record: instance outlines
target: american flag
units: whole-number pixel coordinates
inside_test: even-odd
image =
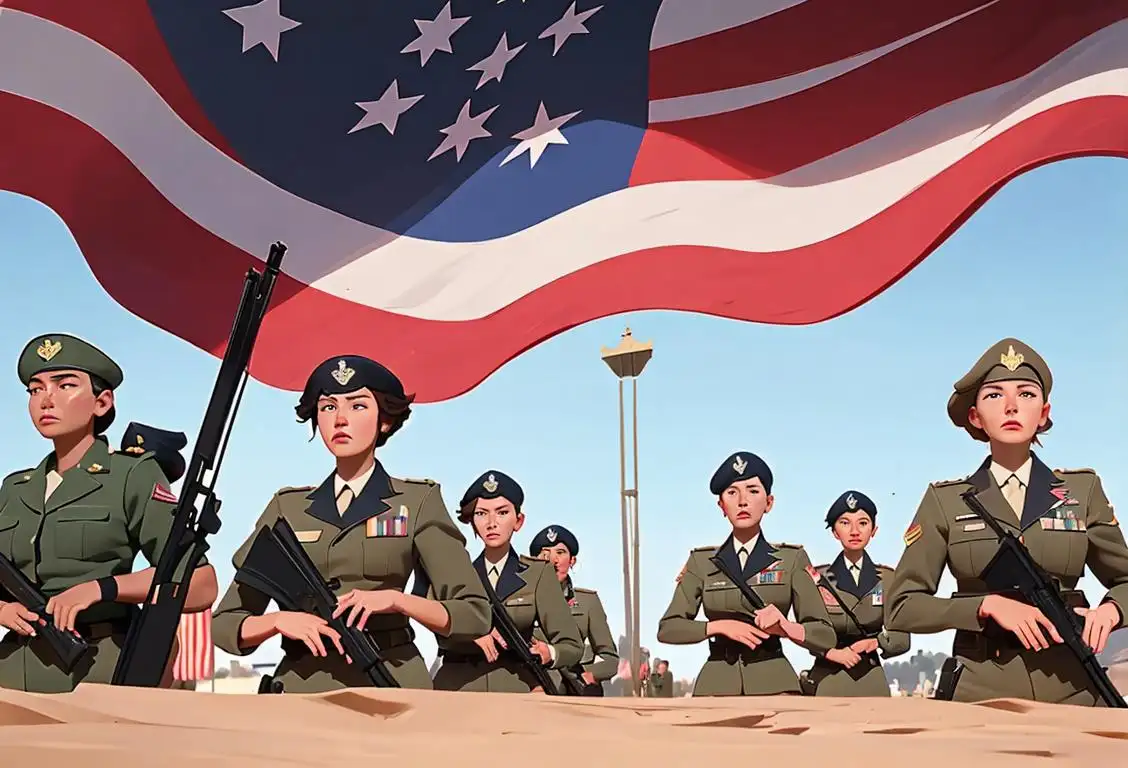
[[[182,615],[177,632],[179,651],[173,667],[174,678],[178,681],[195,681],[211,679],[214,675],[214,645],[211,632],[212,622],[212,614],[208,609],[204,611]]]
[[[425,403],[461,394],[521,351],[571,326],[613,313],[650,308],[687,310],[762,322],[794,324],[824,321],[869,300],[910,270],[1009,178],[1045,162],[1085,154],[1128,155],[1128,0],[367,0],[0,0],[0,186],[43,200],[65,219],[101,284],[132,312],[216,354],[223,350],[242,273],[278,238],[290,245],[274,308],[263,329],[252,370],[259,380],[293,390],[341,341],[392,366]]]

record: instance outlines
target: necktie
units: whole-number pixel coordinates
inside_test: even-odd
[[[488,573],[488,577],[492,586],[496,588],[497,582],[499,578],[499,573],[496,565],[490,568]]]
[[[351,488],[347,485],[345,485],[338,496],[336,501],[339,514],[343,515],[352,501],[354,496]]]
[[[851,564],[849,567],[849,572],[856,585],[860,580],[860,567],[856,564]]]
[[[740,565],[742,569],[745,567],[749,554],[748,550],[744,547],[740,547],[738,551],[738,558]]]
[[[1004,497],[1017,516],[1021,518],[1024,502],[1025,491],[1021,480],[1013,473],[1007,480],[1002,489]]]

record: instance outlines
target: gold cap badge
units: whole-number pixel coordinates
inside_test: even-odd
[[[1024,363],[1024,356],[1020,353],[1015,352],[1013,345],[1009,345],[1006,353],[1000,355],[1000,363],[1012,372]]]
[[[333,371],[331,375],[340,385],[345,386],[355,374],[355,370],[347,366],[343,359],[338,361],[337,369]]]
[[[851,493],[845,501],[847,506],[850,510],[855,510],[857,506],[857,500],[855,496]]]
[[[498,488],[498,483],[493,473],[491,473],[483,483],[483,487],[487,493],[494,493]]]
[[[739,454],[732,465],[733,468],[738,475],[743,475],[749,464]]]
[[[45,339],[36,351],[38,356],[46,362],[48,362],[62,350],[62,342]]]

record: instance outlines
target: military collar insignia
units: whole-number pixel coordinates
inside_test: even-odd
[[[734,461],[732,467],[738,476],[742,476],[747,468],[748,464],[746,460],[744,460],[742,456],[738,455]]]
[[[1018,367],[1024,363],[1024,356],[1020,353],[1016,353],[1013,345],[1009,345],[1006,353],[1000,354],[1000,363],[1009,370],[1013,372],[1017,370]]]
[[[342,386],[346,386],[355,374],[355,369],[347,366],[346,361],[342,359],[338,361],[337,368],[331,374],[334,379]]]
[[[41,345],[37,348],[36,352],[39,357],[47,363],[62,350],[62,342],[58,341],[53,341],[45,338]]]
[[[857,500],[855,496],[851,493],[845,501],[847,506],[850,510],[855,510],[857,507]]]
[[[488,493],[493,493],[497,491],[499,485],[494,474],[491,473],[483,483],[483,488]]]
[[[139,455],[144,453],[145,449],[143,448],[144,438],[142,435],[136,435],[136,441],[137,445],[126,447],[123,452]]]
[[[103,472],[105,468],[101,464],[93,463],[88,467],[87,471],[91,473],[98,473]]]

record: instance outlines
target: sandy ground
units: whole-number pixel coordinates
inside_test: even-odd
[[[917,768],[990,765],[994,768],[1046,765],[1119,766],[1128,754],[1128,710],[1095,709],[1002,700],[970,705],[919,699],[816,699],[800,697],[653,700],[549,698],[534,696],[363,689],[311,696],[229,695],[88,685],[70,694],[50,696],[0,690],[0,757],[5,765],[108,767],[391,765],[402,766],[495,765],[515,760],[549,765],[697,767],[730,761],[769,766],[911,766]],[[1117,669],[1120,685],[1128,684],[1128,675]]]

